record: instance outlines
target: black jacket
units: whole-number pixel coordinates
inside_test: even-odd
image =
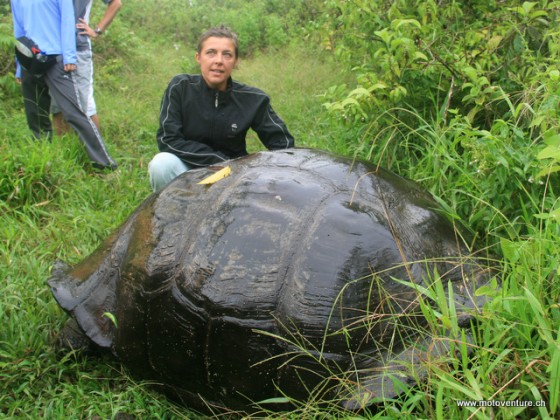
[[[173,153],[191,167],[207,166],[242,156],[247,155],[246,144],[246,135],[249,128],[254,130],[263,144],[270,150],[284,149],[294,147],[294,140],[283,121],[272,109],[269,97],[259,89],[229,80],[227,91],[217,91],[208,87],[201,75],[180,74],[172,79],[163,96],[160,117],[160,124],[157,135],[159,151]]]

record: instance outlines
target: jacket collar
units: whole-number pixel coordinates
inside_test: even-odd
[[[220,91],[216,89],[213,89],[208,86],[204,80],[201,74],[200,77],[200,84],[202,88],[202,91],[209,95],[214,100],[217,93],[219,102],[223,102],[229,98],[231,94],[233,86],[233,78],[229,77],[227,82],[227,86],[225,91]]]

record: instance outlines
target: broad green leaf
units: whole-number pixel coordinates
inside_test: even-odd
[[[548,145],[549,146],[553,146],[560,147],[560,134],[549,134],[544,136],[544,143]]]
[[[560,161],[560,148],[556,146],[547,146],[537,154],[537,158],[540,159],[544,159],[551,158]]]
[[[415,26],[419,29],[421,29],[422,26],[421,26],[420,22],[414,19],[400,19],[400,20],[393,21],[396,22],[395,28],[398,29],[402,26],[405,25],[410,25]]]
[[[538,178],[545,176],[547,176],[553,173],[560,171],[560,166],[558,165],[554,165],[550,167],[540,171],[536,176]]]
[[[559,221],[560,219],[560,208],[547,213],[535,214],[535,218],[540,219],[553,219],[557,221]]]
[[[503,39],[503,36],[497,35],[495,36],[494,36],[488,41],[487,45],[489,50],[493,50],[497,49]]]

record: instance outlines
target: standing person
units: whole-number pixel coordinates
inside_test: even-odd
[[[117,165],[107,151],[102,138],[93,122],[82,110],[79,102],[73,74],[76,69],[77,59],[76,55],[75,18],[72,0],[11,0],[11,5],[14,24],[14,32],[16,39],[26,37],[34,42],[44,54],[56,61],[40,78],[18,64],[16,71],[16,79],[21,80],[28,125],[38,139],[45,133],[49,138],[52,134],[52,127],[49,117],[50,100],[49,93],[55,98],[62,111],[64,117],[77,133],[96,169],[116,169]]]
[[[200,38],[195,57],[200,67],[201,75],[182,74],[175,76],[169,84],[163,96],[160,114],[160,124],[157,133],[157,143],[160,151],[150,162],[148,168],[152,190],[157,191],[177,176],[189,169],[211,165],[242,156],[247,155],[246,144],[246,134],[251,127],[258,135],[260,140],[269,150],[286,149],[294,146],[294,139],[280,117],[275,113],[270,104],[270,99],[263,91],[232,80],[231,74],[238,61],[238,42],[237,35],[224,25],[206,31]]]
[[[93,56],[91,39],[99,38],[109,26],[120,9],[122,5],[121,0],[103,0],[107,7],[102,18],[94,29],[89,26],[89,18],[93,0],[73,0],[76,22],[77,31],[76,36],[77,58],[77,68],[75,73],[75,77],[79,91],[79,97],[82,108],[95,124],[98,130],[100,129],[100,121],[97,114],[96,105],[93,94]],[[53,115],[53,123],[56,134],[61,135],[69,131],[69,127],[63,117],[60,109],[54,98],[51,98],[51,112]]]

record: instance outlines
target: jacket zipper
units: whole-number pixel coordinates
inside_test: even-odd
[[[217,114],[214,114],[212,120],[211,139],[215,140],[216,121],[218,119]],[[219,103],[219,92],[216,92],[215,94],[215,98],[214,105],[216,110],[218,109]]]

